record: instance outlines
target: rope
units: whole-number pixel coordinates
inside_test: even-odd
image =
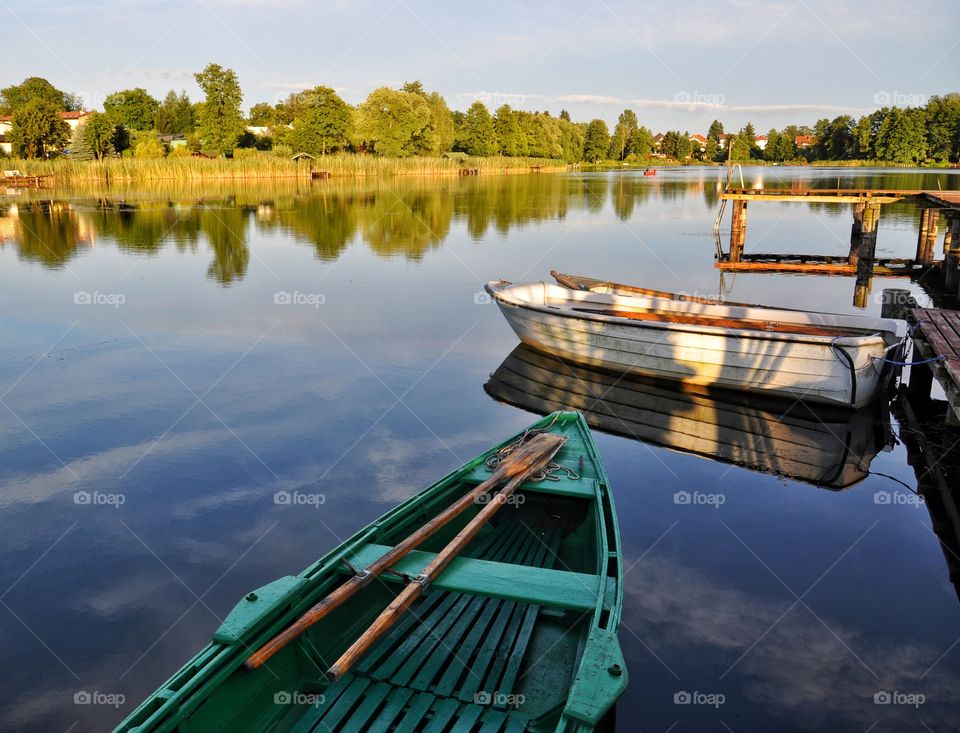
[[[548,432],[559,416],[559,412],[547,426],[538,429],[528,428],[517,441],[503,447],[486,458],[485,463],[488,470],[493,471],[498,467],[501,462],[537,435]],[[578,472],[567,466],[554,462],[552,462],[531,476],[530,481],[559,481],[565,476],[573,481],[581,478]]]
[[[874,362],[878,361],[896,366],[905,367],[909,367],[943,361],[947,358],[945,355],[938,355],[929,358],[911,362],[907,362],[894,360],[882,357],[869,356],[870,361]]]

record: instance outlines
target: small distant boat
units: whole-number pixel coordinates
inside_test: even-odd
[[[697,384],[775,394],[798,400],[863,407],[877,395],[892,371],[884,358],[891,353],[898,354],[907,329],[904,321],[772,308],[742,304],[701,302],[658,291],[656,295],[624,291],[625,286],[607,285],[595,289],[574,289],[542,283],[514,284],[501,280],[485,285],[521,341],[544,352],[587,365]]]
[[[584,418],[575,412],[556,412],[476,458],[381,517],[295,577],[285,576],[245,596],[227,617],[208,644],[121,723],[116,732],[229,731],[343,733],[422,731],[557,732],[607,730],[614,706],[628,682],[618,638],[623,591],[619,531],[607,477]]]
[[[656,168],[649,167],[644,170],[644,176],[656,176],[657,172]]]
[[[868,476],[872,459],[892,441],[888,411],[874,405],[854,411],[826,406],[801,405],[793,401],[620,374],[568,362],[518,344],[483,387],[493,399],[542,415],[558,409],[578,409],[593,429],[761,472],[774,474],[832,490],[848,489]]]

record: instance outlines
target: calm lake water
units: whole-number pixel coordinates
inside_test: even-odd
[[[204,644],[241,595],[281,575],[293,574],[404,498],[535,419],[534,413],[492,398],[483,387],[517,345],[515,335],[481,291],[485,280],[548,280],[550,268],[729,299],[852,313],[852,278],[727,274],[715,271],[713,227],[724,170],[663,170],[654,179],[632,172],[299,184],[53,191],[0,197],[0,730],[93,732],[113,725]],[[654,429],[646,442],[597,431],[596,438],[615,492],[627,569],[622,637],[632,687],[617,709],[622,731],[954,731],[960,720],[960,607],[927,509],[893,478],[915,487],[914,474],[883,413],[836,430],[861,442],[853,460],[808,417],[811,469],[756,455],[763,472],[671,449],[682,439]],[[846,254],[849,244],[849,207],[751,204],[746,250]],[[956,173],[780,169],[745,169],[747,184],[911,188],[960,188]],[[877,247],[878,257],[910,257],[915,250],[918,210],[907,204],[884,207]],[[730,408],[748,416],[761,443],[787,429],[746,406]],[[923,288],[906,280],[876,279],[867,313],[877,314],[883,287],[908,287],[926,304]],[[274,492],[294,490],[326,497],[319,507],[276,505]],[[723,696],[721,704],[674,704],[679,693]],[[874,704],[879,691],[902,693],[893,704]],[[693,428],[709,449],[712,427]]]

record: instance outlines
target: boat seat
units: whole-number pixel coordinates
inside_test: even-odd
[[[322,701],[306,710],[291,730],[296,733],[358,732],[401,733],[519,733],[527,728],[528,717],[508,705],[518,682],[521,666],[541,607],[534,603],[446,590],[435,583],[390,632],[365,654],[352,671],[324,691]],[[505,522],[479,541],[473,552],[486,560],[465,559],[495,565],[510,563],[511,572],[528,565],[531,570],[547,570],[554,564],[562,533],[556,528],[534,532],[519,522]]]

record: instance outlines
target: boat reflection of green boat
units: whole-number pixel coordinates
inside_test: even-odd
[[[394,509],[294,577],[282,577],[244,597],[201,651],[122,722],[118,733],[235,731],[328,733],[485,731],[491,733],[568,733],[610,729],[614,704],[627,686],[627,675],[617,636],[622,604],[622,568],[617,521],[605,472],[583,417],[562,411],[534,423],[527,431],[479,456]],[[481,486],[514,465],[539,442],[549,445],[523,472],[505,473],[511,482],[488,497]],[[428,529],[432,532],[379,576],[376,562]],[[468,544],[434,576],[436,560],[465,537]],[[390,626],[378,624],[397,607],[402,615]],[[420,586],[410,606],[398,603],[413,586]],[[345,661],[364,639],[372,640],[348,665]],[[455,507],[461,512],[445,524],[438,521]],[[352,584],[358,588],[344,600],[343,588]],[[504,498],[516,480],[516,493]],[[297,625],[310,616],[312,626]]]
[[[672,382],[644,379],[573,364],[522,345],[516,347],[490,378],[484,388],[495,399],[542,415],[560,408],[580,411],[592,428],[759,471],[768,472],[833,489],[844,489],[867,477],[871,460],[891,441],[888,413],[876,404],[853,412],[729,391],[708,390]]]

